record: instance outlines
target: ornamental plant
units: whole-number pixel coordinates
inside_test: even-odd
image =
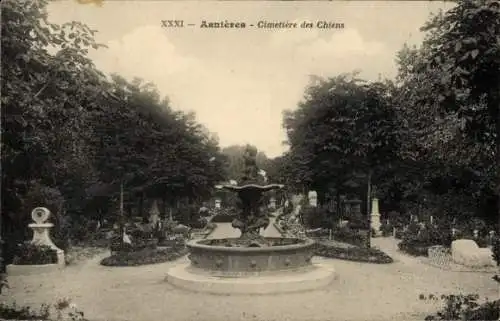
[[[55,250],[48,246],[44,245],[37,245],[30,243],[23,243],[18,245],[18,250],[13,260],[13,264],[20,265],[34,265],[53,264],[57,264],[57,254]]]

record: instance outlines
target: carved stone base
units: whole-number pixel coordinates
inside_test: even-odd
[[[315,264],[306,269],[294,271],[267,273],[256,274],[252,276],[247,275],[242,277],[237,275],[230,277],[227,276],[223,277],[211,275],[205,271],[192,269],[188,264],[182,264],[170,269],[167,274],[166,281],[175,286],[191,291],[212,294],[269,294],[288,293],[308,291],[320,289],[329,285],[337,277],[333,267],[320,264]]]

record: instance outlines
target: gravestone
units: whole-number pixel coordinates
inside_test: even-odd
[[[317,192],[315,191],[309,191],[308,196],[309,201],[309,205],[313,207],[317,207]]]
[[[346,216],[347,219],[350,219],[361,216],[361,200],[355,200],[357,199],[353,200],[346,200],[343,202],[344,208],[344,212]]]
[[[269,208],[272,209],[276,209],[276,199],[273,197],[270,198]]]
[[[149,213],[149,221],[152,227],[156,227],[158,224],[160,220],[160,213],[157,202],[158,201],[154,200]]]
[[[451,246],[452,258],[455,263],[468,267],[492,267],[496,266],[496,262],[494,260],[492,256],[492,250],[488,248],[479,248],[475,241],[466,239],[460,239],[452,242]]]
[[[48,246],[55,251],[56,251],[57,255],[58,264],[63,265],[65,264],[64,251],[58,248],[52,241],[50,237],[49,231],[55,224],[45,222],[49,219],[51,214],[50,210],[46,208],[42,207],[36,207],[32,212],[32,218],[35,223],[32,223],[28,225],[33,231],[33,238],[31,242],[33,244],[41,246]]]
[[[375,233],[375,236],[379,236],[381,233],[380,229],[381,225],[380,218],[379,205],[377,197],[372,199],[371,214],[371,229],[373,229]]]
[[[216,199],[215,202],[215,207],[216,209],[220,209],[221,207],[221,201],[220,199]]]

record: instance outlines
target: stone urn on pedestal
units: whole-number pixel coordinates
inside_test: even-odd
[[[40,273],[59,269],[65,265],[65,260],[64,251],[58,248],[53,242],[50,237],[50,229],[55,225],[47,222],[51,214],[51,213],[47,208],[41,207],[37,207],[32,212],[32,218],[35,223],[27,224],[33,231],[33,237],[30,243],[39,246],[47,246],[54,250],[57,255],[57,263],[53,264],[25,265],[20,265],[12,264],[7,266],[7,273],[10,275],[24,275],[36,273]]]

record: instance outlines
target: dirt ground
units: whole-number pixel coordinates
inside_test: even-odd
[[[187,261],[186,257],[173,262],[137,267],[103,267],[98,262],[108,253],[102,253],[98,256],[85,262],[69,266],[60,272],[8,278],[10,288],[0,297],[4,301],[10,302],[14,300],[19,304],[36,307],[43,303],[53,303],[60,298],[70,298],[85,314],[92,321],[152,321],[161,320],[178,321],[257,320],[264,321],[309,320],[423,320],[425,316],[436,311],[443,303],[418,300],[420,294],[465,294],[474,293],[493,299],[499,298],[499,287],[492,279],[493,273],[463,272],[446,271],[422,263],[419,259],[400,254],[396,249],[396,240],[392,238],[378,238],[373,240],[373,245],[395,258],[395,263],[383,265],[316,258],[317,262],[334,266],[339,278],[325,289],[309,292],[279,295],[240,296],[221,296],[193,293],[172,287],[164,281],[167,270],[176,264]],[[220,223],[212,238],[227,234],[231,227]],[[267,236],[274,236],[274,230],[265,231]]]

